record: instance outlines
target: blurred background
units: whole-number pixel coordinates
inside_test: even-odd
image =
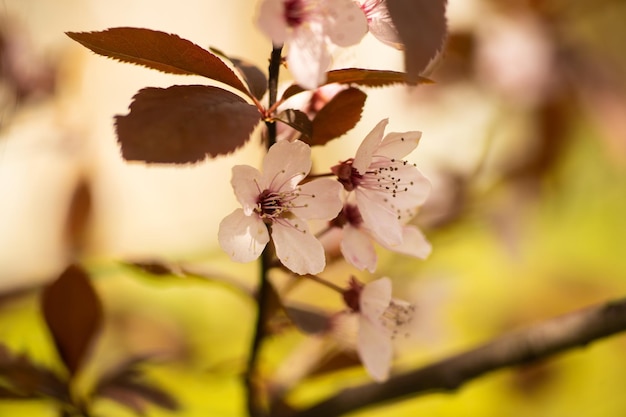
[[[181,401],[182,409],[174,413],[149,406],[148,415],[244,415],[240,380],[255,314],[252,301],[223,282],[235,282],[246,290],[255,282],[256,265],[232,265],[216,245],[217,224],[237,205],[228,181],[233,163],[258,164],[263,153],[258,135],[233,155],[186,167],[132,165],[121,160],[113,128],[113,115],[126,114],[133,95],[142,87],[205,83],[204,79],[168,75],[96,56],[64,35],[66,31],[95,31],[123,25],[173,32],[204,47],[212,46],[266,68],[271,44],[253,27],[256,1],[185,0],[177,3],[151,0],[0,0],[0,343],[56,370],[60,366],[38,308],[39,291],[75,259],[85,264],[93,276],[105,309],[105,322],[81,381],[83,391],[109,367],[141,354],[165,359],[149,368],[150,376]],[[382,118],[390,117],[389,131],[423,131],[420,147],[409,157],[434,183],[431,197],[415,219],[433,245],[433,255],[423,262],[381,252],[376,276],[356,274],[364,280],[386,275],[394,279],[396,296],[415,302],[419,313],[410,338],[398,344],[398,370],[420,366],[483,343],[506,332],[595,303],[622,297],[626,290],[626,26],[625,0],[450,0],[448,8],[449,36],[446,48],[429,70],[433,85],[371,89],[361,123],[345,137],[313,152],[318,168],[350,157],[366,133]],[[617,336],[543,362],[490,374],[452,394],[432,394],[353,415],[500,416],[624,416],[626,403],[621,391],[626,381],[625,336]],[[360,46],[340,51],[333,65],[402,70],[402,54],[383,45],[368,35]],[[295,404],[306,404],[368,377],[356,367],[338,373],[318,372],[296,387],[287,397]],[[206,280],[150,274],[119,262],[156,260],[184,262],[202,270]],[[306,339],[292,330],[273,337],[264,353],[269,375]],[[0,401],[0,415],[58,415],[49,402]],[[315,296],[319,307],[337,311],[343,307],[337,294],[304,284],[291,295],[300,302]],[[338,264],[324,273],[326,278],[342,285],[354,271]],[[100,415],[133,415],[125,408],[105,399],[98,404]]]

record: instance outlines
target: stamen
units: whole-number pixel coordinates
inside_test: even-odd
[[[391,331],[392,338],[396,336],[403,328],[410,324],[413,319],[415,312],[415,306],[407,302],[400,300],[393,299],[389,306],[380,318],[380,320],[384,327]],[[408,334],[406,331],[404,335]]]
[[[290,27],[296,27],[303,23],[306,17],[305,2],[302,0],[287,0],[284,4],[284,16],[285,20]]]

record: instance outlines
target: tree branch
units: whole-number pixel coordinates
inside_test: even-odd
[[[371,383],[347,389],[309,408],[291,413],[289,417],[333,417],[368,406],[378,404],[405,397],[436,391],[453,391],[472,379],[492,371],[541,359],[572,348],[586,345],[594,341],[626,330],[626,299],[621,299],[581,310],[548,320],[523,330],[506,335],[480,347],[413,371],[397,375],[383,384]]]
[[[271,245],[267,245],[261,254],[260,273],[260,280],[257,299],[257,318],[246,370],[243,377],[246,390],[246,398],[249,417],[262,417],[267,415],[261,396],[262,394],[257,379],[257,364],[262,343],[265,336],[265,329],[268,313],[268,306],[270,295],[270,285],[268,275],[272,262]],[[282,46],[272,48],[268,70],[268,83],[269,99],[268,108],[272,107],[276,101],[278,81],[282,59]],[[274,122],[267,121],[268,137],[267,150],[276,142],[276,126]]]

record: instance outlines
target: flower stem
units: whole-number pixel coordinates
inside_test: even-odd
[[[277,100],[278,86],[278,81],[281,63],[282,63],[282,45],[272,49],[268,71],[268,85],[269,99],[268,108],[272,109]],[[268,149],[275,143],[277,134],[275,121],[266,121],[266,125],[268,130],[268,141],[267,145]]]
[[[273,264],[272,245],[267,245],[261,255],[259,288],[257,294],[257,318],[244,379],[247,392],[247,404],[249,417],[263,417],[268,414],[265,409],[257,373],[259,354],[264,337],[268,311],[268,303],[271,291],[271,285],[268,274]],[[272,48],[268,72],[269,109],[275,104],[277,97],[279,72],[282,61],[282,46]],[[267,150],[275,143],[277,134],[275,122],[266,120],[267,132]]]
[[[347,290],[333,283],[315,275],[309,275],[311,274],[303,276],[303,278],[309,279],[318,283],[326,287],[339,293],[340,294],[342,294]]]

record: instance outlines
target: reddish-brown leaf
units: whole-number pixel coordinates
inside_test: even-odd
[[[101,325],[103,313],[100,300],[91,284],[90,277],[80,266],[71,265],[61,274],[59,278],[45,288],[42,295],[42,309],[44,318],[51,333],[58,353],[72,376],[78,371],[86,356],[89,347]]]
[[[120,61],[144,66],[168,73],[186,75],[200,75],[226,84],[250,96],[250,94],[244,84],[225,63],[212,53],[191,42],[176,35],[148,29],[127,27],[117,27],[98,32],[66,32],[68,36],[94,52]]]
[[[0,398],[24,399],[29,398],[54,398],[61,402],[69,403],[70,399],[69,389],[67,381],[63,380],[51,370],[40,365],[35,365],[26,355],[13,355],[2,345],[0,345],[0,380],[4,381],[0,389]]]
[[[149,358],[145,357],[136,357],[129,360],[110,370],[102,378],[96,387],[95,392],[97,396],[109,398],[131,409],[137,413],[143,415],[149,402],[164,409],[172,411],[177,411],[180,407],[178,401],[171,395],[163,389],[147,381],[143,372],[140,368],[142,365],[146,364]]]
[[[313,128],[311,140],[303,139],[312,146],[323,145],[329,141],[343,135],[353,128],[359,122],[367,96],[364,92],[356,88],[351,87],[338,93],[320,110],[312,122]]]
[[[231,60],[236,69],[240,72],[253,96],[258,99],[261,100],[267,91],[268,83],[267,77],[261,69],[249,62],[243,59],[231,58]]]
[[[446,17],[446,0],[387,0],[388,9],[393,22],[398,31],[401,40],[404,45],[405,69],[410,80],[417,80],[420,75],[431,61],[443,47],[447,32]]]
[[[428,78],[418,77],[414,79],[410,78],[404,73],[395,71],[352,68],[331,70],[327,74],[327,79],[323,85],[334,83],[347,84],[369,87],[378,87],[387,86],[395,84],[402,84],[410,86],[414,86],[426,83],[433,83]],[[297,84],[293,84],[283,93],[282,100],[286,99],[305,90]]]
[[[238,71],[243,78],[247,85],[249,90],[256,99],[262,99],[268,87],[268,81],[264,72],[255,65],[244,59],[237,58],[228,56],[222,51],[211,46],[210,51],[225,59],[229,60]]]
[[[305,136],[310,138],[312,136],[312,132],[313,126],[311,121],[305,113],[299,110],[293,109],[288,109],[275,116],[275,120],[282,122],[302,133]]]
[[[157,88],[146,88],[139,91],[130,106],[130,113],[124,116],[116,116],[116,130],[124,159],[152,163],[192,163],[202,161],[208,156],[214,157],[220,155],[231,153],[247,141],[254,128],[261,121],[261,115],[255,106],[249,104],[240,96],[216,87],[197,85],[177,85],[165,89]]]

